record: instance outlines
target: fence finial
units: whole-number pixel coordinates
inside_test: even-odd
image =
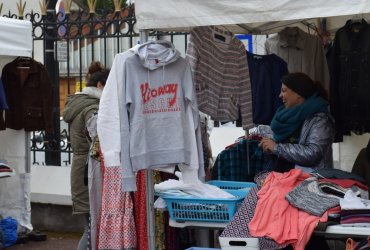
[[[65,12],[66,14],[70,13],[71,8],[72,4],[72,0],[66,0],[65,5]]]
[[[121,5],[122,7],[123,0],[113,0],[115,8],[115,12],[120,12],[121,10]]]
[[[22,18],[23,18],[24,14],[25,6],[26,6],[26,2],[25,1],[23,5],[22,2],[22,0],[19,1],[21,2],[17,3],[16,3],[18,11],[19,17]]]
[[[47,7],[49,3],[49,0],[46,2],[46,0],[41,0],[40,2],[39,0],[40,11],[41,9],[41,13],[44,17],[47,13]]]
[[[87,0],[88,5],[89,9],[89,13],[95,13],[97,0]]]

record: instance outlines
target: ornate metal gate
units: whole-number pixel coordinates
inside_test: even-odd
[[[82,90],[87,69],[91,61],[99,61],[107,67],[110,67],[115,54],[131,48],[139,39],[139,33],[134,30],[135,18],[133,5],[121,8],[121,0],[113,0],[115,10],[95,10],[94,4],[89,4],[89,10],[84,10],[80,8],[73,10],[71,0],[65,0],[59,7],[58,13],[55,9],[57,0],[40,0],[40,12],[24,13],[26,1],[19,0],[17,4],[18,14],[10,13],[4,14],[5,17],[31,20],[33,28],[34,59],[43,62],[47,69],[53,84],[54,105],[53,114],[54,133],[48,134],[43,131],[33,132],[31,136],[31,154],[32,164],[61,166],[70,164],[72,151],[69,141],[69,128],[61,119],[65,99],[67,95]]]
[[[71,164],[72,152],[69,137],[69,129],[67,125],[61,118],[63,111],[64,103],[67,96],[83,89],[86,72],[91,61],[100,61],[105,67],[110,67],[116,54],[127,50],[139,41],[139,31],[134,29],[136,21],[133,4],[121,9],[122,0],[112,0],[115,8],[111,10],[95,10],[95,0],[88,0],[90,10],[84,10],[80,8],[73,9],[72,0],[63,0],[60,5],[57,0],[39,0],[40,11],[28,13],[24,13],[26,0],[17,0],[18,14],[10,13],[2,15],[11,18],[25,19],[32,22],[33,30],[34,59],[43,62],[47,69],[53,84],[54,105],[53,114],[54,133],[50,134],[43,131],[33,132],[31,136],[31,154],[32,164],[42,165],[65,166]],[[149,36],[169,40],[177,45],[180,52],[185,53],[187,42],[187,33],[151,32]],[[59,9],[55,11],[57,1]],[[2,10],[2,6],[0,2],[0,15]]]

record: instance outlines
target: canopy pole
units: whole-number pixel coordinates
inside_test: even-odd
[[[147,168],[146,173],[146,202],[147,224],[148,247],[149,250],[154,250],[155,248],[155,226],[154,205],[154,186],[153,171]],[[149,31],[147,30],[140,30],[140,42],[143,43],[147,42],[149,38]]]

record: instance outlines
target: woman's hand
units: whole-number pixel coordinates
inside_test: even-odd
[[[276,146],[276,142],[274,140],[267,138],[263,138],[259,144],[259,148],[260,146],[263,150],[264,151],[268,153],[272,153],[274,150]]]

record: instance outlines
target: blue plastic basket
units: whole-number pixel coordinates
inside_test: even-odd
[[[242,182],[230,181],[212,180],[213,181],[208,181],[207,184],[213,185],[225,190],[229,190],[244,189],[249,189],[255,186],[256,186],[256,184],[252,182]]]
[[[226,191],[235,196],[234,198],[199,198],[190,196],[182,197],[165,195],[161,197],[166,201],[170,217],[173,220],[181,222],[188,221],[197,221],[220,222],[228,222],[231,220],[237,209],[239,204],[241,203],[251,187],[256,185],[253,183],[249,183],[239,184],[243,182],[240,182],[236,184],[232,182],[222,181],[221,189]],[[208,184],[217,186],[221,183],[213,181],[213,183],[208,182]]]

